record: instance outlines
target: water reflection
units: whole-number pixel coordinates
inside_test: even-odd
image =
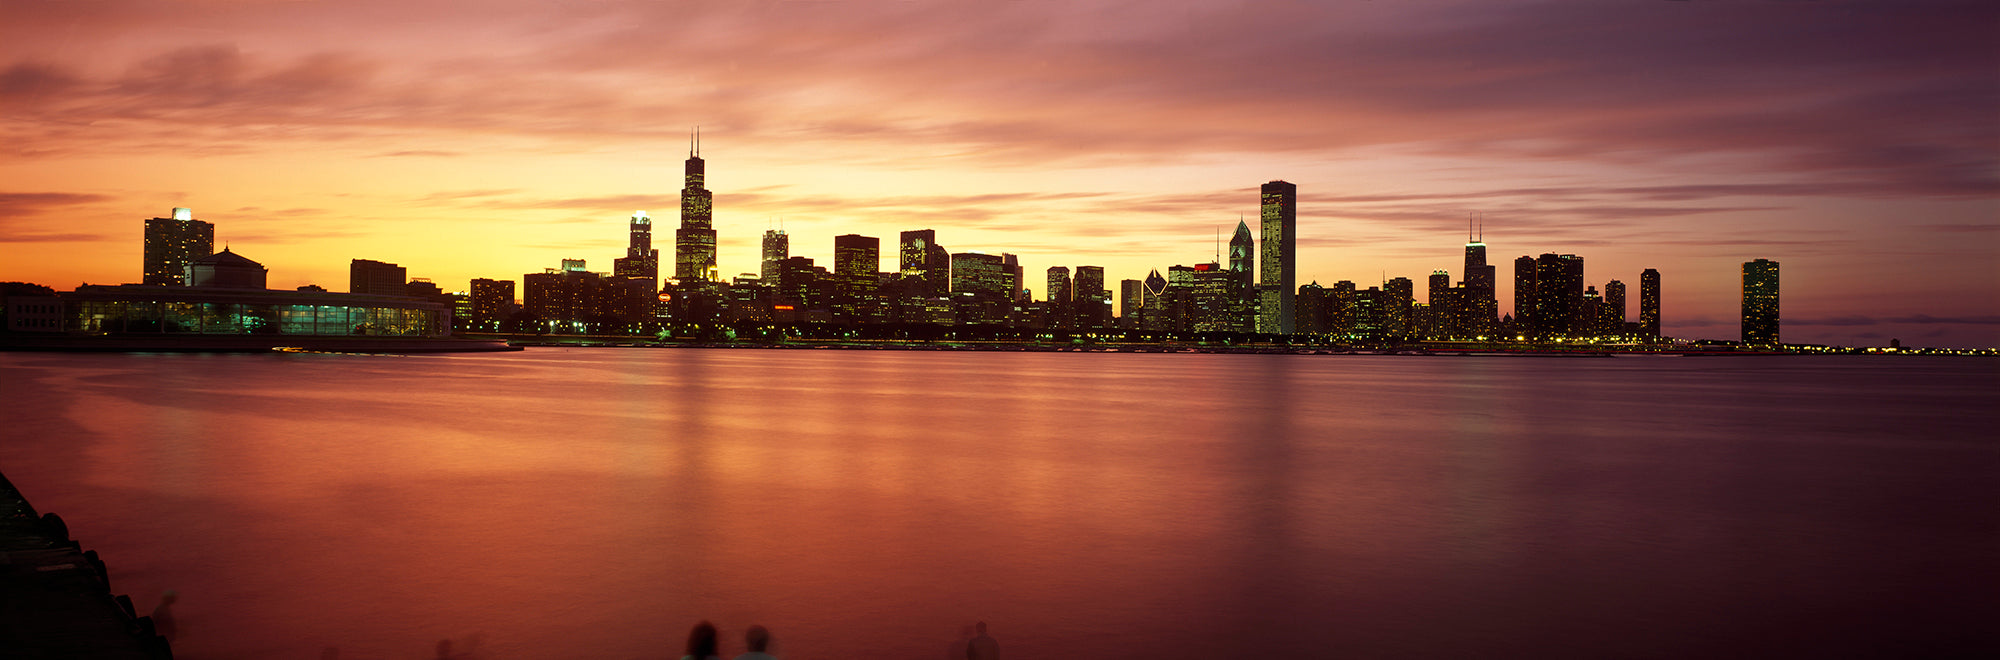
[[[173,608],[188,657],[555,657],[660,658],[685,647],[686,621],[723,621],[725,648],[753,621],[780,631],[787,658],[967,656],[979,621],[990,621],[1012,657],[1093,657],[1622,655],[1635,647],[1675,656],[1889,652],[1894,637],[1974,642],[1980,612],[2000,611],[1986,561],[2000,552],[2000,515],[1985,504],[2000,455],[1990,436],[2000,378],[1982,363],[1814,360],[1495,360],[1444,358],[576,349],[459,357],[0,355],[15,430],[0,447],[0,466],[42,509],[62,512],[130,593],[188,592]],[[1820,629],[1812,623],[1865,618],[1871,625]]]

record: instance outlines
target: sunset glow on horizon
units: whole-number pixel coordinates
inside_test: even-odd
[[[1259,184],[1276,179],[1298,184],[1298,282],[1351,280],[1363,287],[1446,268],[1457,281],[1471,214],[1482,214],[1503,313],[1511,309],[1513,258],[1552,252],[1583,255],[1590,286],[1662,272],[1664,334],[1691,339],[1736,337],[1741,263],[1760,258],[1781,262],[1785,341],[1853,345],[2000,346],[2000,41],[2000,8],[1989,3],[1173,2],[435,2],[7,0],[0,14],[0,279],[57,287],[140,281],[142,221],[184,206],[216,227],[216,244],[263,263],[272,288],[346,288],[349,259],[390,261],[455,292],[473,278],[517,279],[573,258],[608,272],[636,209],[652,210],[655,246],[670,254],[690,131],[699,126],[723,277],[757,271],[759,236],[782,225],[794,254],[830,266],[836,234],[881,236],[888,271],[899,231],[931,228],[948,251],[1018,254],[1037,299],[1048,266],[1104,265],[1108,286],[1174,265],[1210,262],[1240,217],[1256,222]]]

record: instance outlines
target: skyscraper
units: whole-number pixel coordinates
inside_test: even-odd
[[[1535,257],[1524,255],[1515,260],[1515,276],[1512,317],[1515,332],[1521,335],[1533,335],[1535,331],[1534,312],[1536,296],[1537,270]]]
[[[659,272],[658,251],[651,247],[651,219],[644,210],[637,210],[630,219],[628,230],[628,249],[625,257],[614,259],[614,275],[625,277],[643,278],[649,281],[652,289],[657,291],[659,287]]]
[[[1627,288],[1621,280],[1610,280],[1605,286],[1603,296],[1603,304],[1607,314],[1603,320],[1604,327],[1599,334],[1623,335],[1627,314],[1626,298]]]
[[[900,267],[902,276],[916,278],[921,284],[923,295],[930,297],[943,297],[949,290],[950,258],[948,252],[936,243],[934,230],[927,229],[901,232]]]
[[[1540,339],[1560,338],[1585,335],[1591,322],[1582,314],[1584,286],[1582,258],[1576,255],[1545,253],[1532,261],[1534,282],[1532,287],[1531,336]],[[1517,259],[1517,279],[1520,264]]]
[[[852,234],[835,236],[835,274],[845,277],[864,277],[873,281],[879,270],[879,238]]]
[[[1294,184],[1279,180],[1263,184],[1261,193],[1262,257],[1259,287],[1257,332],[1290,334],[1295,330],[1295,259],[1297,192]]]
[[[1657,338],[1661,336],[1661,304],[1660,275],[1657,270],[1648,268],[1642,271],[1639,296],[1640,314],[1640,333],[1647,338]]]
[[[193,219],[190,208],[174,208],[169,218],[153,218],[145,220],[142,280],[143,284],[185,286],[189,284],[188,266],[195,260],[213,253],[214,226],[210,223]]]
[[[1105,278],[1103,266],[1077,266],[1073,284],[1074,288],[1073,301],[1076,311],[1075,317],[1079,327],[1098,328],[1109,326],[1110,316],[1110,291],[1105,288]]]
[[[1251,273],[1256,270],[1255,249],[1255,239],[1244,221],[1239,220],[1239,224],[1229,242],[1228,259],[1229,269],[1236,272]]]
[[[681,226],[676,232],[676,259],[674,275],[683,284],[700,281],[704,282],[717,280],[716,246],[716,233],[712,226],[712,195],[705,187],[705,162],[698,154],[698,142],[692,142],[690,156],[685,162],[684,185],[681,195]]]
[[[1046,281],[1047,287],[1045,291],[1048,320],[1047,325],[1052,328],[1071,328],[1074,315],[1073,288],[1068,267],[1052,266],[1047,270]]]
[[[1386,337],[1397,340],[1408,338],[1412,333],[1411,315],[1414,305],[1414,289],[1412,280],[1402,277],[1390,278],[1383,286],[1377,301],[1377,313],[1381,323],[1382,331]]]
[[[759,279],[767,283],[775,282],[778,276],[778,264],[790,256],[788,235],[782,230],[767,230],[764,234],[762,240],[762,259]],[[838,257],[836,257],[836,270],[838,267]]]
[[[1743,343],[1757,345],[1776,345],[1780,343],[1780,310],[1779,263],[1763,258],[1742,264],[1742,309],[1741,338]]]
[[[1489,334],[1498,317],[1495,267],[1486,263],[1486,245],[1477,237],[1465,244],[1464,273],[1462,277],[1462,331],[1471,336],[1484,336]]]

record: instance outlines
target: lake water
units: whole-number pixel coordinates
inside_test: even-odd
[[[471,658],[678,658],[690,625],[705,617],[722,629],[724,658],[740,653],[746,625],[768,625],[781,658],[945,658],[973,621],[986,621],[1007,658],[1910,657],[2000,653],[2000,362],[1984,359],[1855,357],[1614,359],[582,348],[455,356],[0,354],[5,412],[0,471],[109,563],[114,587],[149,611],[164,589],[179,590],[177,658],[431,658],[440,639]]]

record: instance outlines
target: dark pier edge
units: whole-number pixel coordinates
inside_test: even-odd
[[[111,594],[107,568],[95,551],[84,551],[78,542],[70,539],[66,524],[56,514],[38,514],[6,477],[0,473],[0,655],[13,660],[27,660],[83,658],[169,660],[173,657],[169,643],[155,632],[151,617],[138,616],[130,597]]]

